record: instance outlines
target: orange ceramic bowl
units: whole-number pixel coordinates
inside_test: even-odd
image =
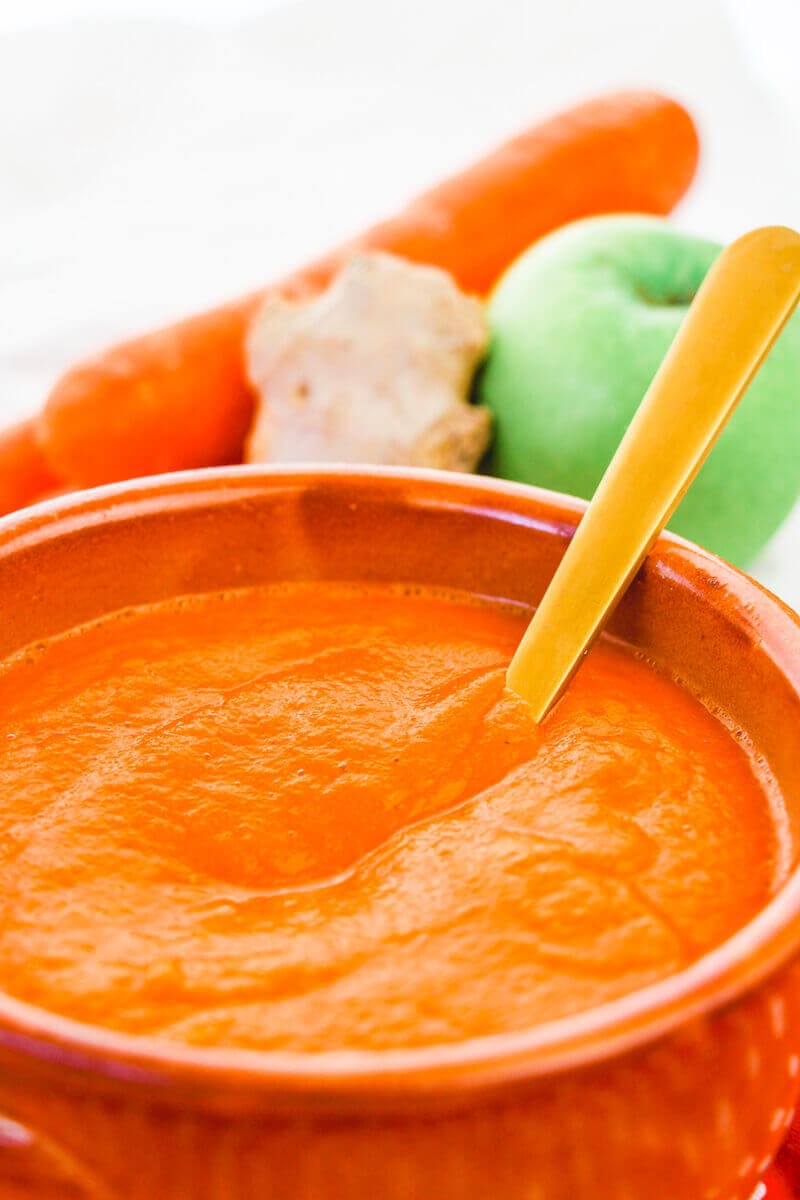
[[[796,869],[778,896],[735,937],[681,973],[608,1005],[519,1033],[412,1051],[306,1055],[198,1049],[86,1027],[0,996],[0,1196],[118,1197],[133,1200],[530,1200],[746,1200],[782,1139],[796,1098],[800,1068],[800,872]],[[536,603],[583,511],[579,501],[497,481],[432,473],[337,469],[318,471],[227,468],[122,485],[41,506],[0,522],[0,654],[120,607],[170,596],[281,579],[409,580]],[[745,576],[685,542],[665,537],[617,610],[613,630],[724,710],[748,733],[772,767],[785,796],[792,836],[800,846],[800,624],[797,617]]]

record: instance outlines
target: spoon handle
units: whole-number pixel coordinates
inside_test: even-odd
[[[800,298],[800,235],[785,227],[766,227],[748,233],[723,251],[704,280],[672,345],[625,434],[511,662],[507,675],[507,686],[528,702],[537,721],[542,720],[556,703],[679,502]]]

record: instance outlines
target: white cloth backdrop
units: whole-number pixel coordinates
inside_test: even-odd
[[[115,339],[252,288],[399,204],[407,196],[547,111],[609,87],[654,86],[674,93],[689,105],[701,125],[705,148],[700,178],[675,218],[685,227],[724,240],[759,222],[800,225],[800,94],[796,63],[800,32],[798,0],[512,0],[214,0],[0,0],[0,422],[34,410],[57,374],[76,357]],[[800,510],[796,512],[756,566],[755,573],[796,608],[800,606]]]

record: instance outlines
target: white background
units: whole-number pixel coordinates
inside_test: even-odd
[[[668,90],[688,104],[701,126],[704,148],[701,175],[675,218],[681,225],[723,241],[761,222],[800,225],[800,0],[452,0],[59,0],[0,0],[0,422],[34,410],[59,372],[77,356],[115,339],[252,288],[402,203],[409,195],[554,108],[607,88],[645,85]],[[796,513],[756,566],[755,573],[800,608],[800,511]]]

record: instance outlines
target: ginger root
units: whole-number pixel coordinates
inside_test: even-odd
[[[424,466],[467,471],[475,468],[491,441],[491,419],[487,410],[468,403],[472,376],[486,349],[489,331],[483,304],[461,292],[447,273],[378,252],[354,256],[324,293],[311,301],[293,302],[277,297],[267,298],[253,320],[246,343],[247,373],[260,398],[245,454],[248,462],[338,462]]]

